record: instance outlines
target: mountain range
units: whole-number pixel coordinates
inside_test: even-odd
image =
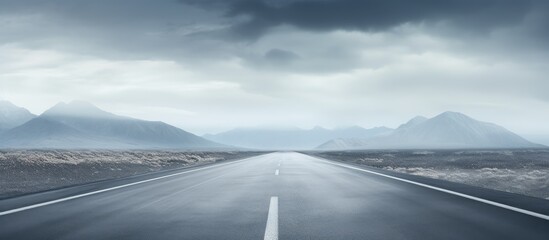
[[[414,118],[399,127],[391,133],[387,135],[369,139],[353,138],[343,138],[335,139],[325,142],[316,148],[320,150],[365,149],[456,149],[461,148],[465,149],[470,148],[537,148],[545,146],[530,142],[519,136],[500,126],[490,123],[479,121],[460,113],[454,112],[445,112],[430,119],[420,116]]]
[[[246,148],[274,150],[300,150],[311,149],[329,140],[337,138],[357,138],[368,139],[384,135],[393,131],[393,129],[382,127],[367,129],[356,126],[331,130],[320,127],[316,127],[311,129],[306,130],[297,128],[283,129],[266,129],[240,128],[213,135],[210,134],[202,136],[207,139],[224,144]]]
[[[18,126],[32,119],[37,116],[28,111],[27,109],[19,107],[7,101],[0,101],[0,133],[10,129]]]
[[[104,111],[89,103],[78,101],[74,101],[70,103],[59,103],[42,114],[25,121],[21,117],[19,123],[11,125],[19,125],[4,131],[0,135],[0,148],[77,148],[134,149],[198,149],[229,148],[221,144],[215,143],[165,123],[157,121],[146,121],[117,115]]]
[[[319,127],[305,130],[297,128],[275,129],[240,128],[217,134],[208,134],[201,137],[159,121],[147,121],[113,114],[105,111],[87,102],[75,101],[68,103],[60,103],[37,116],[24,109],[6,101],[0,101],[0,148],[34,148],[129,149],[185,149],[189,150],[208,149],[232,149],[241,148],[271,150],[307,150],[311,149],[324,150],[383,149],[441,149],[472,148],[537,148],[546,146],[533,143],[495,124],[479,121],[458,112],[445,112],[432,118],[418,116],[394,129],[382,127],[368,129],[356,126],[346,128],[330,129]]]

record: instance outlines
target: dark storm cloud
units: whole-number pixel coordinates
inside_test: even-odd
[[[541,5],[547,5],[543,1],[529,0],[422,0],[415,1],[403,0],[318,0],[284,1],[236,0],[232,1],[189,1],[195,4],[201,4],[207,8],[224,8],[228,17],[243,17],[248,19],[232,27],[234,32],[244,38],[255,38],[261,35],[273,27],[285,24],[309,30],[320,31],[338,30],[381,31],[406,23],[431,23],[444,22],[450,25],[464,28],[470,31],[484,31],[495,27],[511,25],[521,21],[532,9]]]
[[[417,114],[429,115],[449,109],[473,114],[483,119],[492,120],[524,133],[549,133],[549,112],[539,109],[549,109],[547,74],[549,67],[549,0],[229,0],[0,0],[0,98],[21,102],[38,113],[59,101],[80,99],[106,105],[110,105],[131,116],[171,122],[190,130],[217,131],[260,123],[269,125],[332,126],[363,123],[372,126],[388,124],[396,127],[404,119]],[[224,123],[219,122],[219,116],[224,116]],[[491,114],[499,114],[497,118],[491,118]],[[264,113],[267,105],[270,114]]]

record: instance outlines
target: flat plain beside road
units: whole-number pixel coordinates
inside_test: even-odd
[[[12,199],[0,201],[0,239],[549,239],[549,220],[543,219],[544,213],[538,217],[388,177],[359,170],[355,168],[293,152],[281,152],[268,154],[237,161],[178,171],[133,182],[126,182],[99,190],[85,191],[69,196],[63,195],[63,190],[51,194],[60,197],[32,203],[33,195],[26,196],[19,201]]]
[[[0,150],[0,187],[0,199],[8,198],[31,193],[102,181],[132,177],[139,175],[190,167],[250,157],[263,154],[266,152],[242,151],[191,151],[157,150],[73,150],[44,149],[38,150],[24,149]]]
[[[310,155],[337,161],[380,169],[460,183],[468,185],[525,195],[549,200],[549,149],[539,148],[541,149],[454,149],[420,150],[409,149],[399,150],[364,150],[342,151],[310,151],[305,153]]]

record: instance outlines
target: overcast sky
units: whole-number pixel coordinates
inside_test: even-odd
[[[198,134],[219,132],[236,127],[293,126],[308,128],[318,125],[330,128],[349,125],[394,127],[417,115],[433,116],[447,110],[462,112],[480,120],[494,122],[523,135],[549,135],[549,1],[527,0],[286,0],[178,0],[0,0],[0,97],[39,114],[59,101],[85,100],[113,113],[151,120],[161,120]]]

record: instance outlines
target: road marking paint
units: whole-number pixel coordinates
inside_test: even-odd
[[[539,218],[546,220],[549,220],[549,215],[546,215],[523,209],[500,203],[461,193],[421,183],[409,180],[380,173],[344,164],[335,163],[324,159],[316,158],[317,159],[330,164],[356,170],[373,174],[385,177],[404,182],[427,188],[438,191],[458,196],[483,203],[502,208],[517,212]]]
[[[270,203],[266,227],[264,238],[264,240],[278,240],[278,197],[274,196],[270,198]]]
[[[63,202],[88,196],[110,191],[127,187],[140,184],[158,180],[171,177],[189,173],[208,169],[233,164],[251,159],[247,158],[245,159],[239,160],[227,163],[220,164],[216,164],[211,166],[207,166],[182,172],[171,174],[149,179],[122,185],[90,192],[63,198],[44,202],[27,206],[0,212],[0,216],[2,216],[32,209],[50,205],[57,203]]]
[[[279,175],[279,169],[276,169],[275,174],[275,175]]]

